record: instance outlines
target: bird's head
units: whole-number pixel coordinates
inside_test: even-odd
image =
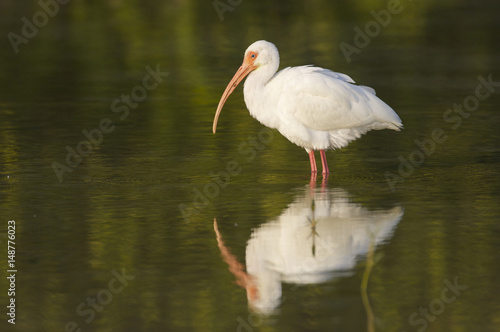
[[[245,52],[243,63],[237,71],[227,86],[221,98],[214,118],[213,127],[213,133],[215,133],[219,116],[223,106],[229,96],[243,79],[251,72],[260,67],[271,65],[275,66],[277,68],[272,68],[274,72],[278,69],[279,63],[279,52],[274,44],[263,40],[255,42],[249,46]]]
[[[264,40],[259,40],[250,45],[245,52],[244,60],[243,65],[246,64],[255,67],[255,69],[264,65],[276,63],[279,58],[279,53],[276,47],[273,43],[268,42]]]

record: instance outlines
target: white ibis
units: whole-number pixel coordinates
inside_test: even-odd
[[[219,115],[227,99],[241,81],[248,75],[244,85],[244,99],[250,114],[265,126],[276,129],[291,142],[305,149],[309,155],[312,174],[317,172],[314,150],[319,150],[321,156],[323,175],[328,175],[329,171],[325,153],[325,149],[339,149],[371,130],[391,129],[398,131],[402,128],[401,120],[394,110],[375,95],[375,90],[369,87],[357,85],[348,75],[309,65],[296,67],[288,67],[278,72],[279,62],[279,53],[275,45],[261,39],[249,46],[245,52],[243,63],[232,78],[225,90],[218,105],[213,124],[213,130],[215,134]]]

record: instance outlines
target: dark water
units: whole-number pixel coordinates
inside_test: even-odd
[[[500,204],[500,117],[497,109],[500,101],[500,3],[492,1],[400,1],[333,2],[329,1],[225,1],[215,2],[187,1],[162,2],[74,1],[59,6],[47,0],[46,15],[39,3],[21,1],[0,3],[2,37],[0,83],[0,211],[2,331],[279,331],[500,331]],[[376,88],[378,95],[396,110],[404,122],[405,130],[372,132],[342,150],[327,153],[332,173],[327,183],[310,184],[309,163],[305,152],[248,116],[240,87],[229,99],[221,115],[217,135],[210,133],[214,112],[223,89],[240,64],[245,48],[257,39],[268,39],[279,47],[282,67],[311,63],[349,74],[356,82]],[[8,220],[15,220],[15,295],[9,295],[8,224]],[[15,325],[9,324],[6,306],[15,298]]]

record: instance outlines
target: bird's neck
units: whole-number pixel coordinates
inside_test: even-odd
[[[271,79],[277,71],[279,66],[279,61],[275,61],[259,67],[250,73],[245,83],[245,85],[249,84],[253,85],[258,86],[262,85],[263,86],[267,84]]]
[[[259,116],[260,113],[269,107],[269,93],[266,93],[268,84],[276,73],[279,63],[274,64],[268,64],[258,68],[249,74],[244,85],[244,96],[246,105],[249,110],[251,115],[258,119],[259,121],[263,122]]]

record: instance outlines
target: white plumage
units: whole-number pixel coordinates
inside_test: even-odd
[[[274,44],[262,40],[254,43],[246,49],[243,63],[227,87],[220,101],[214,120],[213,129],[215,134],[218,117],[223,106],[228,97],[243,78],[248,75],[244,85],[244,99],[251,115],[263,124],[271,128],[275,128],[290,141],[303,148],[309,153],[312,173],[317,172],[313,150],[320,150],[323,164],[323,173],[329,173],[324,150],[329,149],[339,149],[371,130],[390,129],[399,131],[402,127],[401,119],[390,107],[375,95],[375,90],[369,87],[355,85],[353,80],[347,75],[312,66],[288,67],[276,73],[279,66],[279,53]]]

